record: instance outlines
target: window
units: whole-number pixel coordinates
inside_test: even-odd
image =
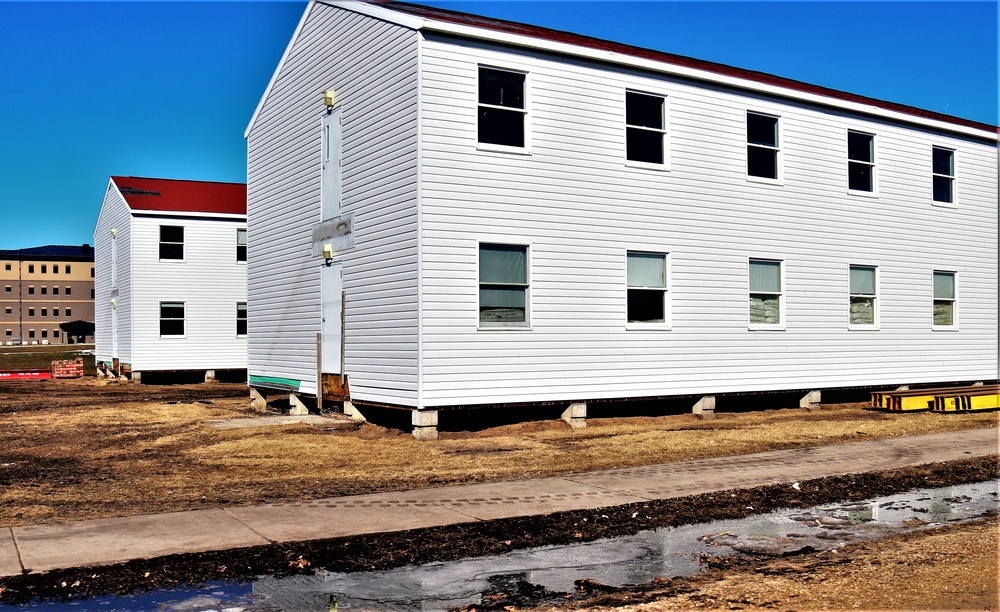
[[[848,131],[848,181],[850,190],[866,192],[874,192],[875,176],[874,135]]]
[[[34,339],[35,337],[35,330],[29,330],[29,339]]]
[[[40,286],[40,291],[41,295],[47,295],[47,287],[42,286],[41,288]]]
[[[526,73],[483,67],[479,67],[478,142],[482,143],[521,148],[525,148],[525,125],[526,121],[525,92]]]
[[[183,336],[185,332],[184,326],[185,310],[185,304],[181,302],[160,302],[160,336]]]
[[[46,308],[41,308],[41,311],[40,316],[44,317],[48,315],[48,309]]]
[[[70,286],[66,286],[65,288],[64,295],[68,296],[71,295],[72,291]]]
[[[877,323],[877,295],[876,268],[869,266],[849,266],[849,299],[850,303],[849,310],[849,321],[851,326],[858,326],[875,327]]]
[[[58,339],[59,337],[59,330],[53,330],[52,335],[52,336],[54,339]]]
[[[90,299],[95,299],[95,290],[96,289],[92,288],[90,290]]]
[[[528,287],[527,262],[527,246],[491,244],[480,244],[479,255],[479,321],[486,326],[527,325],[527,299]]]
[[[34,273],[35,269],[35,266],[31,264],[29,264],[28,268],[28,272],[30,273]]]
[[[932,147],[933,202],[954,203],[954,183],[955,179],[954,164],[954,151],[938,147]]]
[[[59,272],[59,266],[57,265],[53,265],[53,274],[58,274]]]
[[[236,261],[241,262],[247,262],[247,229],[237,229],[236,254]]]
[[[58,317],[59,315],[59,309],[57,308],[53,308],[53,317]]]
[[[632,161],[663,165],[665,161],[665,100],[663,96],[626,91],[626,159]]]
[[[10,286],[5,286],[5,293],[11,293],[12,291],[12,287]]]
[[[748,176],[777,180],[779,169],[778,157],[779,153],[778,142],[778,117],[770,116],[751,112],[747,112],[747,172]]]
[[[66,308],[65,311],[65,316],[67,317],[71,317],[72,315],[72,309],[70,308]]]
[[[8,337],[12,337],[12,330],[6,330],[5,335]]]
[[[236,329],[237,336],[247,336],[247,303],[241,302],[236,304]]]
[[[758,260],[750,259],[749,264],[749,319],[751,326],[760,325],[777,326],[782,323],[782,273],[780,261]]]
[[[48,335],[48,330],[42,330],[41,333],[41,338],[46,339]]]
[[[29,286],[28,289],[28,293],[29,295],[33,295],[35,294],[35,290],[34,286]]]
[[[184,228],[181,226],[159,226],[160,237],[159,250],[159,260],[184,260]]]
[[[47,265],[41,265],[41,273],[47,273]]]
[[[666,323],[667,263],[666,254],[660,253],[627,252],[627,322],[632,323]]]
[[[94,278],[95,276],[95,269],[96,268],[92,267],[90,269],[90,274],[91,278]]]
[[[12,270],[12,266],[10,263],[6,263],[5,266],[5,271],[10,271]]]
[[[71,272],[71,266],[67,264],[66,266],[65,264],[65,272],[66,274],[70,274]]]
[[[54,295],[58,295],[59,293],[59,288],[57,287],[53,287],[52,290],[52,294]]]
[[[956,325],[957,317],[956,307],[957,303],[956,292],[956,276],[954,272],[948,272],[934,271],[933,276],[933,325],[939,327],[952,327]]]
[[[12,313],[12,307],[5,307],[5,314],[7,315],[11,315]]]
[[[33,308],[29,308],[28,312],[28,316],[30,317],[34,317],[35,315],[35,309]]]

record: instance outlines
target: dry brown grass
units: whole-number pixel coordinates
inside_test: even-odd
[[[73,399],[63,407],[45,407],[46,396],[38,394],[34,408],[3,412],[5,398],[0,390],[0,527],[110,516],[323,497],[459,483],[505,480],[730,455],[973,428],[997,426],[998,414],[870,413],[856,404],[826,406],[820,411],[789,410],[720,414],[715,421],[700,421],[692,415],[590,420],[586,429],[573,430],[560,421],[503,427],[474,434],[444,434],[437,442],[416,442],[409,435],[367,424],[356,431],[329,431],[303,424],[217,431],[206,420],[246,417],[246,398],[233,398],[234,385],[202,385],[206,403],[166,403],[162,400],[115,402],[116,386],[102,387],[92,382],[61,382],[47,387],[22,387]]]

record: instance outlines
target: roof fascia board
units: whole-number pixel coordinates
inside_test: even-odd
[[[248,138],[251,131],[260,113],[265,102],[268,98],[273,87],[286,62],[288,57],[298,38],[303,28],[307,18],[316,2],[316,0],[309,0],[305,9],[271,77],[250,119],[244,132],[244,139]]]
[[[246,221],[247,216],[239,214],[220,213],[216,213],[196,211],[177,211],[142,209],[130,209],[132,217],[181,217],[195,219],[200,218],[239,221]]]
[[[422,20],[424,30],[530,48],[628,66],[712,83],[840,109],[895,121],[908,123],[996,142],[1000,140],[1000,135],[995,131],[984,130],[917,116],[850,101],[815,94],[693,68],[565,43],[435,20]],[[365,8],[371,5],[340,0],[335,3],[355,11],[358,4]]]
[[[330,6],[345,9],[357,13],[369,16],[415,30],[419,30],[425,27],[430,21],[423,18],[403,13],[377,5],[355,0],[315,0],[316,2]]]

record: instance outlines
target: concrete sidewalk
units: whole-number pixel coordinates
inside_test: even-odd
[[[732,489],[917,465],[998,453],[998,430],[990,428],[829,446],[824,446],[501,483],[478,484],[247,507],[237,507],[0,529],[0,577],[42,572],[55,569],[117,563],[135,559],[354,535],[388,532],[573,510],[590,509]]]

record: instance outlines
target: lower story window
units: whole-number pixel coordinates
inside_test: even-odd
[[[528,299],[527,246],[494,244],[479,244],[479,322],[485,326],[526,325],[528,312],[527,307]]]
[[[236,332],[238,336],[246,336],[247,334],[248,319],[247,314],[247,303],[243,302],[238,302],[236,310]]]
[[[666,323],[667,268],[666,253],[627,252],[627,319],[629,323]]]
[[[849,281],[850,301],[849,319],[852,326],[876,326],[876,268],[865,266],[850,266],[850,277]]]
[[[749,320],[752,325],[780,325],[782,321],[782,274],[780,261],[758,260],[750,259],[749,264]]]
[[[160,302],[160,336],[184,336],[185,332],[185,304],[182,302]]]
[[[956,307],[957,303],[956,290],[956,276],[954,272],[946,272],[934,271],[933,276],[933,325],[945,327],[956,325]]]

